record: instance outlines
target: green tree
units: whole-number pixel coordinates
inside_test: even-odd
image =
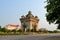
[[[58,27],[56,28],[60,29],[60,0],[47,0],[47,4],[45,8],[46,8],[47,11],[46,18],[50,25],[52,23],[58,24]]]
[[[1,29],[1,25],[0,27]]]
[[[0,25],[0,32],[2,28],[1,27]]]
[[[1,31],[4,32],[8,32],[8,28],[7,30],[4,26],[2,29],[1,27]]]

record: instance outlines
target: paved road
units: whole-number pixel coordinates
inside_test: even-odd
[[[27,35],[23,36],[19,36],[21,35],[17,36],[0,36],[0,40],[60,40],[60,34],[49,34],[45,35],[41,35],[33,36],[35,35],[30,36],[32,35],[26,36]]]

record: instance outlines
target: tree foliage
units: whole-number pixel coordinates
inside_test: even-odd
[[[60,29],[60,0],[47,0],[46,10],[47,10],[46,18],[50,25],[52,23],[58,24],[58,29]]]

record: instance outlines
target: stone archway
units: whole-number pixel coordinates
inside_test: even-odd
[[[26,26],[24,22],[23,27],[23,31],[26,32]]]
[[[36,31],[37,26],[36,23],[33,27],[33,30]]]

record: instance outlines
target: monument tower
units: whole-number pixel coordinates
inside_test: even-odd
[[[21,16],[21,18],[20,19],[22,28],[25,32],[26,29],[31,29],[29,30],[34,29],[37,31],[38,29],[38,24],[39,20],[37,16],[33,17],[35,16],[33,16],[31,11],[30,10],[26,16]]]

